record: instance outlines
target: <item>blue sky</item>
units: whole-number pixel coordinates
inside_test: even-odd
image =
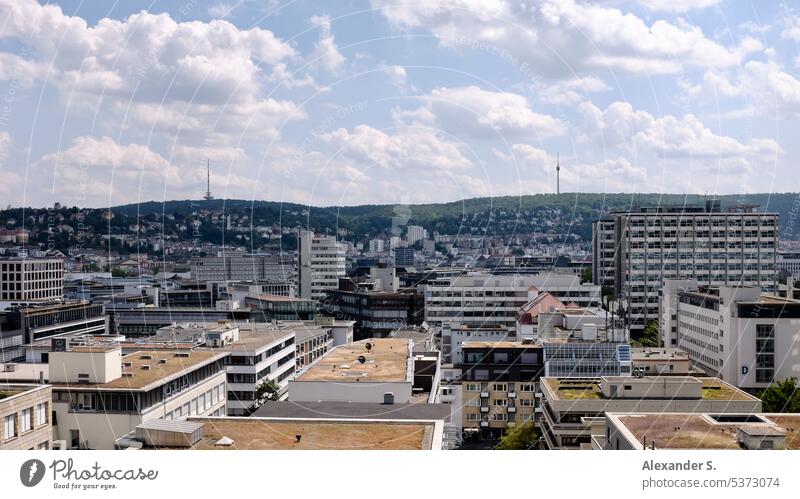
[[[787,2],[744,2],[728,0],[540,1],[465,0],[312,2],[251,1],[75,1],[0,0],[0,199],[11,205],[43,206],[55,201],[93,207],[151,200],[198,198],[205,189],[205,162],[210,158],[213,193],[218,197],[288,201],[317,205],[383,203],[443,202],[472,197],[554,192],[556,153],[560,154],[562,192],[613,192],[726,193],[798,191],[800,89],[800,4]]]

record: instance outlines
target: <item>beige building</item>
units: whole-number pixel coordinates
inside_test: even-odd
[[[633,370],[643,373],[645,375],[657,375],[661,376],[672,375],[685,376],[693,373],[690,364],[688,354],[682,350],[675,348],[647,348],[636,348],[632,349],[632,364]]]
[[[52,393],[50,385],[32,384],[8,384],[2,383],[0,387],[0,422],[3,432],[0,436],[0,450],[39,450],[52,448],[51,403]]]
[[[590,447],[592,433],[591,424],[594,418],[603,418],[606,413],[643,412],[662,413],[666,412],[689,413],[748,414],[761,411],[760,400],[716,378],[706,378],[658,376],[638,377],[604,377],[597,379],[555,378],[542,378],[540,384],[542,395],[542,417],[540,421],[541,432],[548,447],[552,449],[577,449]]]
[[[49,375],[52,391],[54,440],[63,441],[63,448],[98,449],[102,450],[113,449],[117,439],[127,434],[140,424],[153,419],[180,419],[190,416],[224,415],[226,410],[226,374],[224,362],[227,352],[207,351],[164,351],[146,350],[122,356],[120,346],[98,345],[74,348],[64,352],[51,352],[49,360]]]

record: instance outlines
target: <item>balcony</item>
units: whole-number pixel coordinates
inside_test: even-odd
[[[516,398],[516,392],[511,391],[507,393],[507,397],[510,399]]]
[[[480,412],[483,413],[488,413],[489,411],[489,407],[487,406],[484,406],[480,407]]]
[[[507,412],[510,413],[515,413],[516,411],[516,407],[514,406],[508,406],[507,408]]]
[[[480,424],[481,427],[487,427],[489,426],[489,422],[487,421],[481,421]]]
[[[488,398],[489,396],[489,392],[487,391],[483,391],[480,393],[480,397],[483,398]]]

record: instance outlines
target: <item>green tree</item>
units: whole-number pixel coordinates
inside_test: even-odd
[[[762,411],[768,413],[795,413],[800,412],[800,391],[797,387],[798,380],[793,376],[782,381],[778,381],[774,383],[769,387],[761,392],[760,397],[762,400]]]
[[[592,280],[592,267],[588,266],[587,266],[582,269],[581,274],[581,282],[584,283],[591,282]]]
[[[639,343],[644,347],[658,347],[660,342],[659,341],[659,325],[657,320],[653,320],[646,326],[643,335],[639,340]]]
[[[127,277],[127,273],[124,269],[117,267],[111,269],[111,273],[112,277],[119,278],[123,278]]]
[[[528,450],[533,449],[539,437],[533,421],[526,421],[510,432],[506,433],[501,439],[495,449],[500,450]]]
[[[280,397],[280,389],[277,383],[273,380],[266,380],[259,385],[256,389],[253,403],[248,410],[249,414],[253,414],[260,406],[270,401],[277,401]]]

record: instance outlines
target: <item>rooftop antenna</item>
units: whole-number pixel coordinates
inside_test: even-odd
[[[556,167],[557,181],[557,195],[560,195],[560,153],[557,152],[557,163]]]
[[[207,157],[207,191],[204,197],[205,201],[209,201],[213,199],[213,196],[210,190],[210,161]]]

